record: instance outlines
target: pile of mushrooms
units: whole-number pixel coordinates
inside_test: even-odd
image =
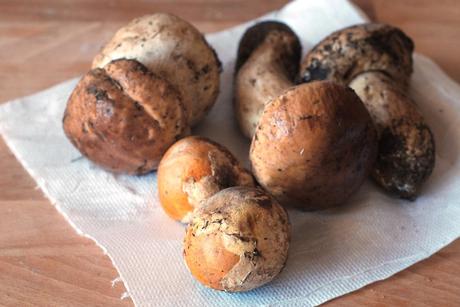
[[[198,30],[184,20],[170,14],[155,14],[136,19],[118,31],[94,59],[91,69],[80,81],[69,98],[63,121],[63,128],[68,138],[81,153],[96,164],[114,173],[144,174],[158,169],[158,193],[161,205],[168,216],[177,221],[188,224],[184,241],[184,260],[192,275],[205,286],[215,289],[234,292],[251,290],[269,282],[281,272],[287,261],[291,232],[286,206],[307,210],[324,209],[344,204],[369,175],[386,190],[402,198],[415,199],[434,166],[434,141],[431,131],[407,93],[412,67],[413,42],[401,31],[391,26],[373,23],[354,26],[333,33],[313,48],[301,62],[301,44],[295,33],[285,24],[273,21],[259,22],[246,31],[239,44],[234,79],[234,109],[241,132],[251,140],[249,157],[253,174],[244,168],[227,148],[207,138],[189,135],[192,127],[199,123],[215,103],[219,90],[220,63],[216,54]]]
[[[214,104],[219,91],[221,65],[216,54],[199,31],[189,23],[171,14],[158,13],[135,19],[117,32],[94,59],[91,70],[80,81],[69,99],[63,121],[64,130],[68,138],[83,155],[97,164],[113,172],[136,174],[144,174],[156,169],[162,156],[175,141],[190,133],[190,128],[199,123]]]
[[[293,32],[284,25],[274,22],[262,22],[252,27],[245,33],[239,47],[235,78],[235,108],[241,131],[252,139],[250,156],[253,172],[258,182],[284,204],[295,205],[304,209],[321,209],[343,203],[357,188],[370,171],[376,183],[388,191],[402,198],[415,199],[421,187],[433,170],[435,159],[435,147],[432,133],[414,103],[407,94],[412,67],[413,42],[400,30],[388,25],[371,23],[354,26],[332,33],[313,48],[304,58],[299,69],[294,65],[298,58],[298,42],[293,37]],[[377,145],[373,131],[374,126],[377,134]],[[297,77],[293,77],[295,69],[299,71]],[[287,58],[291,51],[291,63]],[[370,127],[369,116],[373,120]],[[368,111],[362,111],[363,105]]]
[[[252,140],[250,152],[250,160],[255,177],[260,184],[283,204],[297,207],[306,210],[323,209],[341,204],[356,191],[368,174],[375,160],[377,146],[375,129],[369,114],[359,98],[351,89],[338,83],[325,81],[295,86],[294,80],[298,74],[300,55],[300,44],[298,38],[286,25],[276,22],[263,22],[255,25],[247,31],[240,42],[235,77],[235,109],[241,129],[246,136],[250,133]],[[269,86],[275,82],[278,86]]]

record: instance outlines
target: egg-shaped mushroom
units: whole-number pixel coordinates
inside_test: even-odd
[[[194,277],[205,286],[218,290],[233,292],[247,291],[261,286],[269,282],[281,272],[287,260],[290,237],[290,225],[287,213],[283,207],[272,197],[260,188],[240,187],[233,187],[221,191],[206,200],[204,204],[193,214],[191,222],[187,228],[184,244],[184,256],[187,266]]]
[[[290,88],[267,105],[261,117],[252,142],[250,152],[250,159],[254,175],[260,184],[283,204],[292,205],[304,210],[324,209],[344,203],[351,194],[356,191],[368,174],[375,160],[376,150],[376,133],[370,116],[360,99],[351,89],[332,82],[319,81]]]

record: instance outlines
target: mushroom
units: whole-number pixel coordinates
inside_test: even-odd
[[[187,115],[179,94],[168,82],[150,71],[140,63],[134,60],[117,60],[111,62],[103,68],[92,69],[83,77],[74,90],[69,99],[63,120],[63,128],[68,138],[81,153],[96,163],[113,172],[125,172],[131,174],[144,174],[156,168],[162,155],[172,143],[183,135],[188,130]]]
[[[119,173],[143,174],[156,169],[162,156],[169,146],[178,139],[189,133],[191,127],[199,122],[213,105],[218,94],[219,84],[220,63],[214,51],[207,43],[202,35],[190,24],[173,15],[159,13],[138,18],[119,30],[111,40],[94,59],[92,70],[83,77],[69,99],[63,122],[65,133],[80,152],[94,162],[111,171]]]
[[[206,138],[193,136],[181,139],[170,147],[161,160],[158,170],[158,192],[161,204],[167,214],[173,219],[187,223],[193,210],[199,207],[203,201],[223,189],[234,186],[254,186],[254,181],[252,175],[242,167],[235,157],[224,147]]]
[[[318,81],[290,88],[266,105],[251,144],[250,159],[254,175],[260,184],[283,204],[292,205],[304,210],[313,210],[329,208],[343,203],[356,191],[368,174],[375,160],[376,150],[376,133],[369,114],[357,95],[351,89],[330,81]]]
[[[246,291],[259,287],[269,282],[279,274],[285,265],[287,259],[290,237],[290,226],[287,212],[275,199],[259,188],[243,187],[232,187],[221,191],[206,200],[202,206],[193,214],[191,223],[187,227],[184,243],[184,255],[185,261],[192,275],[205,286],[218,290],[233,292]]]
[[[143,64],[149,69],[169,81],[179,92],[189,114],[189,119],[191,126],[195,126],[211,108],[215,102],[219,91],[221,65],[215,51],[208,44],[203,36],[194,26],[174,15],[163,13],[157,13],[152,15],[148,15],[135,19],[119,30],[94,59],[92,66],[101,68],[111,61],[120,58],[135,59]]]
[[[412,71],[412,54],[414,47],[413,42],[400,29],[384,24],[368,23],[343,29],[328,36],[311,50],[302,62],[299,78],[299,82],[310,82],[316,80],[331,80],[353,88],[363,101],[371,115],[378,131],[379,147],[377,161],[371,175],[379,185],[402,198],[416,199],[422,185],[432,172],[435,162],[435,147],[433,135],[413,101],[406,94]]]
[[[234,101],[236,116],[241,130],[246,137],[251,138],[254,134],[258,122],[266,103],[280,94],[286,89],[294,85],[294,80],[297,74],[301,53],[301,45],[295,33],[285,24],[273,21],[267,21],[258,23],[247,30],[241,40],[239,46],[236,66],[235,70]]]

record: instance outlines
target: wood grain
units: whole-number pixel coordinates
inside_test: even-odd
[[[217,31],[255,17],[282,6],[287,0],[232,1],[228,0],[135,0],[105,0],[101,1],[85,0],[0,0],[0,102],[35,92],[86,71],[93,56],[114,31],[133,17],[156,11],[168,11],[187,19],[204,32]],[[103,306],[132,306],[132,301],[118,299],[125,290],[119,282],[113,288],[111,281],[118,276],[110,261],[92,241],[78,236],[36,188],[35,184],[0,139],[0,271],[0,305],[13,306]],[[405,0],[355,0],[357,4],[372,18],[399,26],[415,40],[417,51],[433,58],[451,77],[460,82],[459,40],[460,18],[460,3],[456,0]],[[375,306],[404,305],[454,306],[460,304],[460,242],[456,241],[430,258],[417,264],[387,280],[375,283],[355,292],[332,301],[328,305],[371,305]]]

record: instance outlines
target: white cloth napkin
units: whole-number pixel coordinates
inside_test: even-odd
[[[306,213],[290,211],[293,233],[289,259],[286,268],[272,283],[248,293],[234,294],[213,291],[202,286],[191,277],[182,259],[182,242],[184,226],[169,219],[160,208],[156,194],[156,173],[141,177],[118,176],[104,171],[83,158],[64,136],[60,122],[67,99],[78,79],[70,80],[37,94],[10,102],[0,107],[0,131],[12,151],[56,207],[79,233],[94,240],[111,258],[135,304],[139,306],[214,306],[257,305],[298,306],[316,305],[392,275],[429,256],[460,236],[460,164],[458,158],[460,149],[460,87],[446,76],[433,62],[417,54],[411,90],[412,95],[429,123],[436,137],[437,153],[436,168],[417,201],[409,202],[389,197],[368,181],[345,207],[324,212]],[[227,146],[243,161],[247,164],[248,143],[238,132],[234,122],[231,99],[233,70],[237,45],[241,35],[252,22],[206,37],[215,48],[224,66],[219,100],[206,120],[195,132],[209,137]],[[365,21],[363,15],[346,0],[313,1],[294,1],[281,10],[263,17],[284,21],[294,29],[303,42],[304,52],[325,36],[340,28]]]

